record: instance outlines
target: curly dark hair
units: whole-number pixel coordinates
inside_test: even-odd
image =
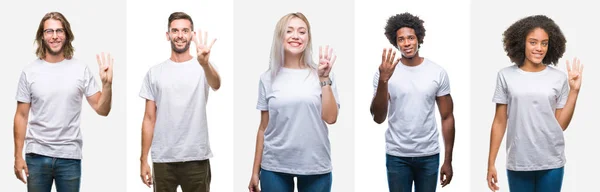
[[[424,40],[426,30],[425,30],[423,23],[425,22],[418,17],[411,14],[407,12],[395,15],[389,18],[385,27],[385,34],[389,41],[393,46],[397,48],[397,32],[400,28],[405,27],[412,28],[415,32],[417,37],[418,43],[418,47],[420,47]]]
[[[538,27],[542,29],[549,35],[548,49],[546,54],[542,61],[543,64],[550,65],[556,65],[566,49],[566,40],[558,25],[550,18],[544,15],[534,15],[521,19],[510,26],[503,34],[503,41],[504,49],[511,61],[519,66],[519,67],[523,65],[526,55],[525,57],[526,38],[528,34]]]

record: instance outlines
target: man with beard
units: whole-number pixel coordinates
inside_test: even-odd
[[[211,173],[209,160],[212,156],[208,138],[208,132],[206,116],[206,107],[209,85],[214,91],[220,88],[220,77],[209,61],[210,52],[215,39],[209,42],[206,31],[203,36],[201,30],[198,34],[198,39],[193,28],[193,22],[190,16],[182,12],[176,12],[171,14],[168,20],[168,30],[165,35],[170,42],[172,50],[170,59],[152,67],[147,73],[140,92],[140,97],[146,99],[145,112],[142,125],[142,138],[141,171],[140,175],[143,182],[149,187],[153,184],[156,192],[175,192],[179,184],[183,192],[204,192],[210,190]],[[193,40],[196,46],[197,58],[193,58],[188,49]],[[148,152],[152,146],[153,177],[148,162]]]
[[[414,181],[414,188],[416,192],[432,192],[436,190],[437,176],[439,164],[439,153],[438,136],[434,110],[437,103],[441,117],[445,151],[445,157],[440,173],[440,179],[442,187],[450,183],[453,174],[451,165],[454,140],[454,128],[453,105],[447,73],[442,67],[431,61],[420,56],[418,51],[425,35],[425,30],[421,19],[408,13],[404,13],[390,17],[385,28],[385,34],[392,45],[400,50],[401,58],[395,59],[396,52],[391,49],[383,49],[382,61],[374,78],[374,85],[375,91],[370,110],[375,122],[381,124],[388,117],[388,128],[386,132],[386,161],[388,181],[388,185],[391,192],[411,192]]]
[[[74,38],[69,22],[60,12],[50,12],[43,17],[36,34],[37,54],[37,59],[22,70],[16,96],[17,108],[14,120],[15,165],[14,170],[16,177],[27,185],[28,191],[50,191],[54,180],[57,191],[79,191],[81,174],[82,140],[80,129],[80,117],[82,100],[84,94],[88,102],[99,115],[107,116],[111,109],[113,62],[110,54],[106,57],[97,55],[97,59],[102,86],[101,92],[88,66],[73,58],[74,49],[71,43]],[[22,155],[25,142],[25,159]],[[32,115],[29,119],[30,110]]]

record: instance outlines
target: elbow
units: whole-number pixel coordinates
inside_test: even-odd
[[[337,117],[336,116],[332,116],[328,117],[323,116],[322,119],[323,120],[328,124],[331,125],[331,124],[335,124],[337,120]]]
[[[373,118],[374,122],[378,123],[376,124],[381,124],[385,121],[385,117],[381,117],[377,115],[373,115]]]
[[[218,83],[214,86],[212,86],[213,91],[215,91],[219,90],[221,85],[219,84],[221,83]]]
[[[109,109],[105,110],[101,110],[99,109],[95,111],[97,112],[96,113],[101,116],[105,116],[104,117],[108,116],[111,110]]]

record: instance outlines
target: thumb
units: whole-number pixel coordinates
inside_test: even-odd
[[[29,174],[27,165],[24,165],[25,174],[28,178],[29,176]]]

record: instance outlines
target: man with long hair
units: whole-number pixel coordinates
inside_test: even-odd
[[[15,148],[14,155],[15,159],[14,172],[17,178],[27,184],[28,191],[50,191],[54,180],[57,191],[79,191],[81,178],[82,140],[80,128],[80,118],[82,99],[84,95],[91,106],[99,115],[107,116],[111,109],[112,82],[113,72],[113,60],[108,53],[107,57],[103,54],[97,56],[97,61],[99,65],[99,74],[102,84],[101,92],[88,66],[73,58],[74,49],[71,43],[74,39],[69,22],[60,12],[50,12],[45,15],[40,22],[35,41],[38,47],[36,51],[37,59],[22,70],[16,96],[17,108],[14,120],[14,138]],[[25,148],[25,157],[23,157],[23,148]]]

